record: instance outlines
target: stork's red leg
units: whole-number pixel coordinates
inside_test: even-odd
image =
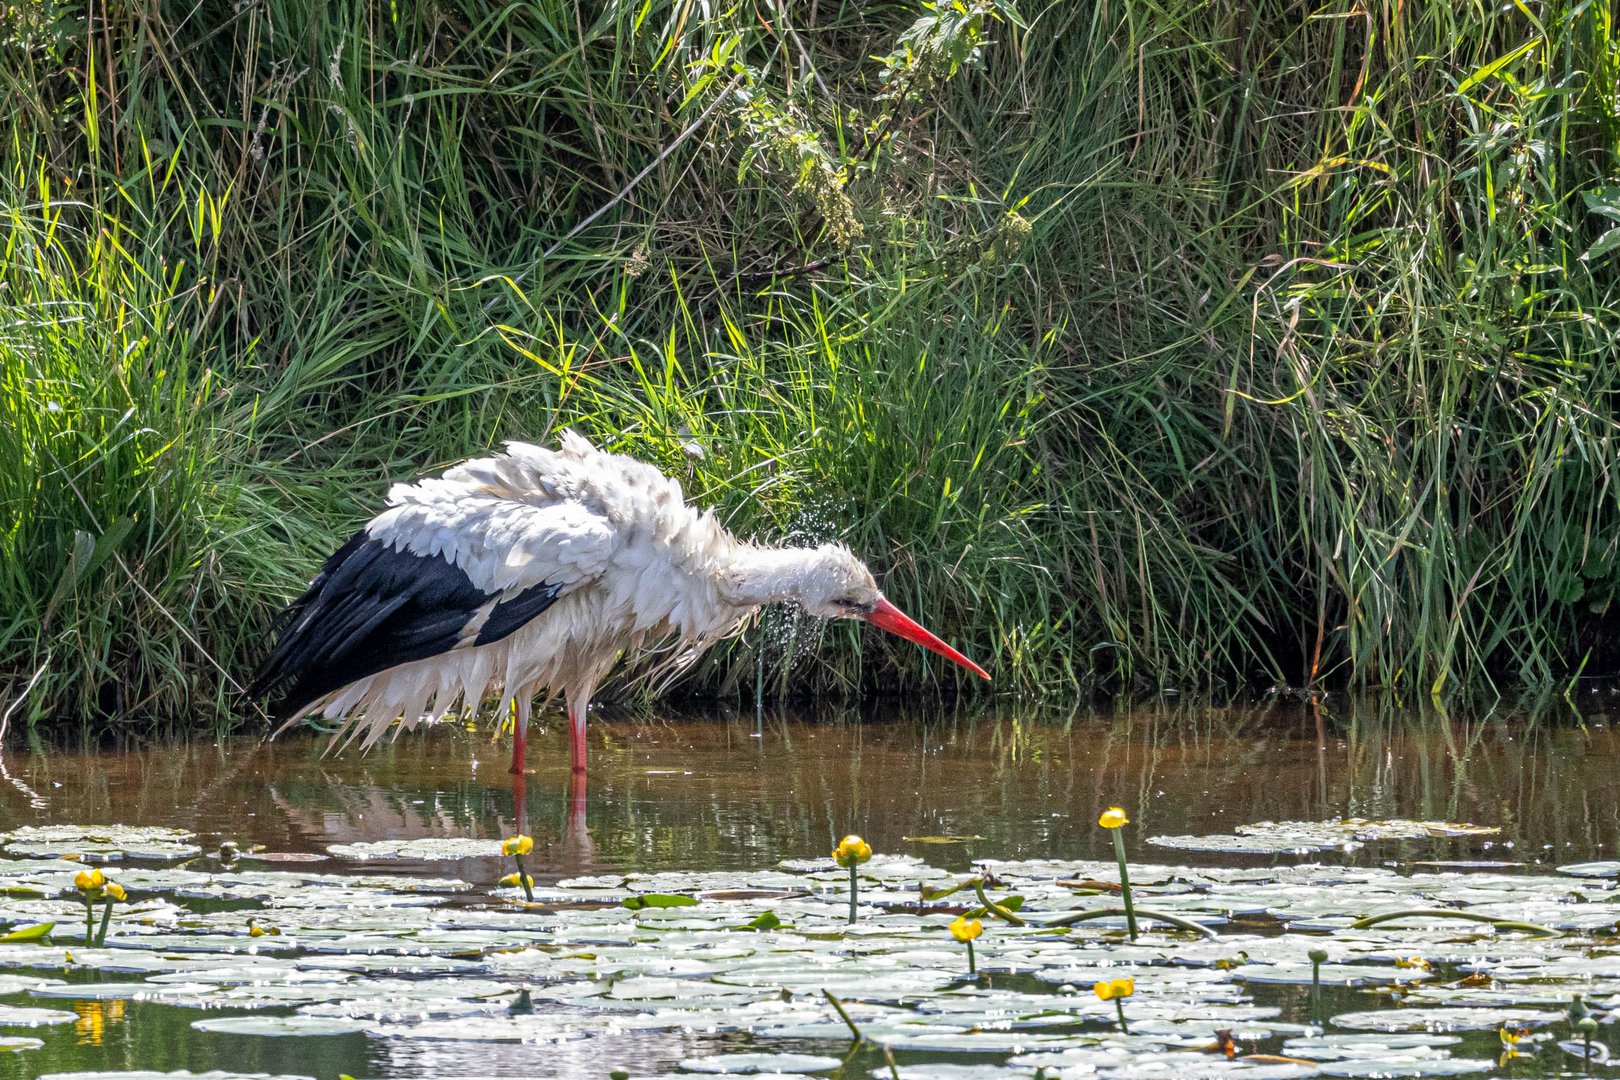
[[[510,772],[519,775],[523,775],[526,756],[526,731],[531,703],[526,695],[520,695],[516,703],[516,715],[514,723],[514,731],[513,754]]]
[[[586,710],[587,702],[583,700],[577,701],[570,699],[568,709],[571,748],[572,772],[576,774],[584,773],[587,767],[586,730]]]

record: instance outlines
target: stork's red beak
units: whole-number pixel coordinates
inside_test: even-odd
[[[876,626],[922,646],[947,658],[987,680],[991,678],[989,673],[903,613],[886,599],[879,598],[872,611],[865,616],[866,620]]]

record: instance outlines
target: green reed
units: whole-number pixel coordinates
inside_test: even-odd
[[[1581,671],[1619,581],[1620,505],[1604,493],[1616,457],[1613,348],[1620,284],[1608,231],[1620,216],[1620,50],[1606,6],[1552,2],[1536,10],[1409,5],[1387,16],[1299,19],[1289,6],[978,5],[954,14],[917,5],[743,5],[708,18],[676,0],[581,15],[575,4],[411,6],[271,0],[214,21],[98,9],[88,29],[40,4],[0,31],[0,211],[8,225],[0,265],[0,680],[15,723],[235,723],[246,715],[233,694],[272,613],[397,479],[566,424],[668,468],[742,532],[778,540],[844,539],[883,570],[889,595],[991,667],[1001,688],[1049,694],[1349,682],[1440,694],[1510,681],[1553,684]],[[688,687],[725,695],[762,684],[769,695],[960,685],[933,656],[849,629],[778,618],[697,668]]]

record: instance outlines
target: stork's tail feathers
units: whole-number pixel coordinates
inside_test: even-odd
[[[282,691],[270,711],[280,730],[303,713],[318,695],[300,689],[312,671],[314,635],[312,626],[327,583],[335,572],[367,541],[363,532],[353,537],[328,558],[305,592],[280,612],[273,621],[271,630],[276,642],[259,665],[244,690],[249,697],[267,704]]]
[[[367,746],[400,717],[410,726],[435,700],[447,709],[472,692],[470,678],[488,679],[495,673],[478,670],[484,653],[470,647],[500,640],[549,607],[559,594],[555,587],[543,583],[512,595],[484,592],[456,564],[438,555],[422,555],[380,541],[361,531],[328,559],[304,593],[282,615],[278,639],[246,688],[252,697],[275,699],[271,711],[281,730],[318,705],[327,715],[349,714],[339,737],[364,731]],[[461,663],[441,666],[414,663],[456,651],[468,658]]]

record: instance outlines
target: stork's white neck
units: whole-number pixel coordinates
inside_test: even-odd
[[[719,572],[719,590],[723,599],[737,607],[754,607],[768,603],[800,599],[803,594],[804,582],[821,556],[817,548],[775,548],[739,543],[732,550]]]

